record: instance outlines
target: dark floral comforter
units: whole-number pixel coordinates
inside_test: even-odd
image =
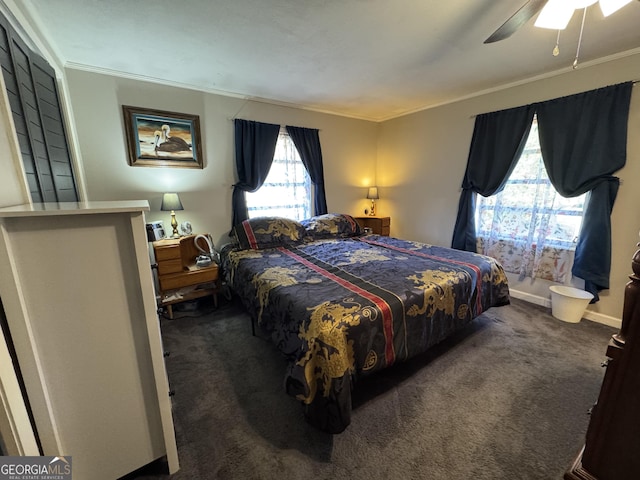
[[[223,272],[230,287],[239,296],[256,323],[266,332],[289,361],[285,382],[287,392],[303,402],[308,421],[322,430],[334,433],[342,432],[350,424],[352,386],[355,379],[405,360],[425,351],[465,325],[489,307],[509,304],[509,289],[503,269],[495,260],[482,255],[375,235],[353,238],[318,240],[298,245],[255,250],[226,249],[223,253]]]

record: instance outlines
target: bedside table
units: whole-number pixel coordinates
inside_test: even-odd
[[[375,217],[367,216],[365,217],[355,217],[355,220],[359,223],[362,228],[370,228],[374,234],[385,236],[390,236],[390,217]]]
[[[219,281],[218,266],[214,263],[205,267],[196,267],[196,257],[202,253],[195,247],[194,240],[197,235],[188,235],[177,239],[172,238],[160,240],[153,243],[154,252],[157,265],[159,288],[159,306],[166,307],[170,320],[173,316],[172,305],[197,298],[212,295],[214,299],[214,305],[217,306],[217,296],[219,289]]]

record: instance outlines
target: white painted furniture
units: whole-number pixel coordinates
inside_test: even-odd
[[[171,474],[178,470],[178,457],[152,275],[149,262],[144,213],[149,207],[146,201],[128,202],[97,202],[34,204],[0,208],[0,293],[44,455],[72,455],[74,478],[115,479],[166,455]]]

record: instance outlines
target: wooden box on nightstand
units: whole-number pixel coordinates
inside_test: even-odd
[[[366,217],[356,217],[355,220],[359,223],[362,228],[370,228],[374,234],[386,236],[390,236],[390,217],[374,217],[368,216]]]
[[[159,304],[167,309],[169,318],[173,318],[172,305],[178,303],[209,295],[213,295],[215,305],[217,306],[217,296],[219,285],[218,267],[215,263],[201,268],[196,265],[196,257],[202,253],[196,248],[194,241],[196,235],[188,235],[177,239],[171,238],[153,242],[154,252],[157,265],[160,297]]]

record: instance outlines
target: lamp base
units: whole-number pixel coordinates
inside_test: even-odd
[[[173,229],[173,238],[178,238],[181,236],[180,235],[177,228],[178,226],[177,220],[176,218],[175,211],[171,211],[171,225]]]
[[[375,207],[375,203],[373,199],[371,202],[371,207],[369,212],[369,216],[374,217],[376,214]]]

